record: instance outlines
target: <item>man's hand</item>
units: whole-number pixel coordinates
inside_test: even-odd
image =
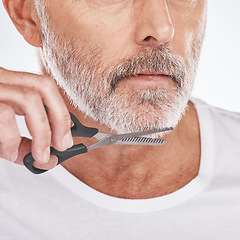
[[[21,72],[15,72],[0,68],[0,157],[16,163],[23,165],[23,159],[26,154],[31,152],[35,160],[34,166],[40,168],[49,169],[55,166],[57,162],[57,158],[54,156],[50,156],[50,144],[59,151],[63,151],[72,146],[73,142],[70,129],[71,121],[68,110],[59,92],[55,81],[50,77]],[[24,115],[28,129],[32,137],[32,140],[21,137],[16,123],[15,114],[20,115]],[[48,110],[46,113],[44,106],[46,106]]]

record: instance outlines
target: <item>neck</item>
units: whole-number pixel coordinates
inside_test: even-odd
[[[79,155],[64,162],[62,166],[79,179],[91,187],[103,193],[116,197],[134,199],[143,199],[162,196],[178,190],[197,176],[199,170],[200,154],[200,138],[197,114],[193,104],[189,102],[189,108],[176,128],[163,138],[167,140],[165,146],[141,146],[113,145],[91,150],[86,154]],[[110,129],[95,122],[89,118],[85,118],[83,114],[71,106],[65,95],[62,95],[69,109],[85,126],[98,128],[100,132],[110,133]],[[84,143],[86,146],[96,141],[96,138],[75,138],[73,144]]]

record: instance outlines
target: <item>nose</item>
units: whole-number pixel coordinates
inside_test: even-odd
[[[138,0],[138,6],[135,6],[135,10],[134,15],[135,24],[134,39],[137,44],[143,46],[154,45],[158,45],[165,44],[171,41],[174,35],[174,30],[172,22],[167,5],[166,0]]]

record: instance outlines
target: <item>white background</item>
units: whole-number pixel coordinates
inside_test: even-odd
[[[239,58],[240,54],[240,13],[239,15],[240,3],[238,0],[209,0],[208,22],[206,36],[203,47],[200,63],[193,93],[193,96],[198,97],[212,105],[234,111],[240,112],[240,78],[238,70],[240,70],[240,62]],[[19,33],[15,29],[4,9],[0,0],[0,66],[8,69],[15,70],[27,71],[35,73],[39,73],[39,68],[36,50],[25,42]]]

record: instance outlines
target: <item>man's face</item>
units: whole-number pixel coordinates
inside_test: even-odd
[[[41,52],[43,65],[65,91],[72,102],[78,109],[100,123],[105,125],[119,133],[138,131],[156,128],[175,127],[185,111],[191,92],[205,28],[206,12],[206,4],[205,0],[83,0],[46,0],[46,4],[41,0],[35,0],[40,19],[42,32],[43,47]]]

